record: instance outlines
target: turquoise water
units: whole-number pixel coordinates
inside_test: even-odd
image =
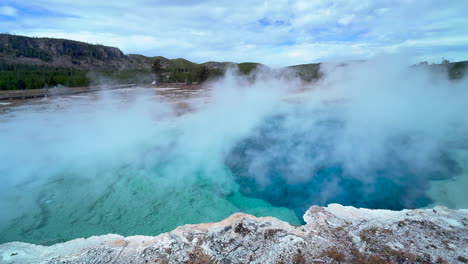
[[[261,200],[244,197],[236,191],[237,186],[232,183],[222,189],[207,182],[202,181],[184,184],[180,183],[176,185],[172,180],[152,171],[140,170],[133,168],[123,168],[112,171],[106,170],[98,173],[95,179],[91,178],[86,179],[76,175],[65,175],[50,179],[42,186],[36,197],[35,205],[26,210],[0,233],[1,242],[16,241],[22,241],[40,244],[51,244],[76,238],[111,233],[117,233],[123,235],[155,235],[173,230],[178,226],[186,224],[219,221],[236,212],[240,211],[259,216],[274,216],[294,224],[301,223],[292,211],[286,208],[277,208]]]
[[[442,111],[428,120],[426,116],[437,96],[418,104],[424,107],[415,111],[412,101],[399,106],[397,113],[389,113],[388,108],[375,105],[373,97],[362,103],[358,97],[353,103],[333,103],[312,98],[300,104],[284,100],[285,95],[275,90],[273,83],[249,89],[236,88],[213,93],[209,99],[180,93],[176,98],[170,93],[167,99],[191,105],[196,111],[176,109],[152,89],[140,89],[31,101],[19,106],[4,108],[0,120],[0,242],[21,241],[47,245],[76,238],[113,233],[124,235],[157,235],[185,224],[219,221],[236,212],[243,212],[259,216],[273,216],[296,225],[302,224],[302,215],[310,205],[326,205],[332,202],[364,207],[394,209],[426,207],[435,204],[457,207],[467,196],[459,187],[466,186],[466,158],[459,159],[453,154],[466,150],[466,125],[458,113],[466,113],[466,104],[450,102],[458,111]],[[458,193],[456,198],[445,193]],[[435,190],[434,182],[441,182]]]
[[[230,135],[231,127],[208,127],[211,120],[217,122],[210,111],[200,115],[191,113],[181,117],[174,117],[167,105],[150,94],[144,94],[147,99],[128,102],[129,94],[94,101],[92,96],[81,98],[61,98],[51,99],[41,104],[33,104],[14,108],[2,116],[0,131],[1,187],[0,243],[12,241],[21,241],[47,245],[76,238],[113,233],[124,235],[155,235],[172,230],[180,225],[219,221],[239,211],[259,216],[274,216],[294,224],[301,224],[301,220],[291,209],[273,206],[264,200],[243,196],[239,191],[239,186],[223,161],[224,150],[235,140],[225,137]]]
[[[296,128],[293,132],[287,123],[288,116],[275,116],[268,118],[248,137],[238,143],[227,158],[227,162],[240,186],[240,191],[247,196],[261,198],[276,206],[282,206],[293,209],[299,217],[313,204],[323,206],[333,203],[365,208],[398,210],[425,207],[435,202],[428,192],[432,181],[452,180],[454,176],[463,174],[467,170],[463,167],[465,162],[456,153],[464,147],[459,145],[437,144],[429,153],[419,153],[426,156],[422,163],[418,163],[411,149],[420,150],[428,143],[438,140],[430,136],[405,133],[386,139],[383,143],[381,151],[377,157],[367,156],[364,163],[359,164],[358,160],[351,162],[349,157],[344,157],[337,152],[347,123],[343,120],[334,120],[327,114],[321,122],[314,122],[306,129],[320,136],[308,135]],[[356,153],[367,148],[365,142],[356,144]]]

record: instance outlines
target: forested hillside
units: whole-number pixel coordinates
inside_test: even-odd
[[[202,82],[208,79],[223,75],[229,65],[238,65],[241,74],[248,74],[260,64],[254,63],[209,62],[201,64],[194,63],[184,59],[168,59],[160,56],[156,57],[147,57],[142,55],[132,54],[126,55],[117,48],[91,44],[70,40],[46,38],[35,38],[6,34],[0,34],[0,90],[23,89],[34,89],[61,85],[73,87],[101,83],[150,83],[157,78],[161,82]]]
[[[212,61],[200,64],[192,62],[182,58],[170,59],[161,56],[151,57],[134,54],[125,55],[120,49],[116,48],[63,39],[41,38],[35,38],[6,34],[0,34],[0,90],[25,89],[34,89],[50,87],[58,85],[73,87],[105,83],[126,84],[132,83],[139,84],[147,84],[155,80],[162,82],[201,82],[223,75],[227,68],[233,66],[238,68],[240,74],[248,75],[259,67],[268,68],[264,65],[251,62],[242,63],[222,62]],[[440,64],[419,64],[438,70],[446,70],[450,79],[459,79],[463,77],[468,64],[468,61],[451,63],[446,61]],[[294,72],[305,81],[310,81],[320,78],[321,74],[319,63],[290,66],[288,68]]]

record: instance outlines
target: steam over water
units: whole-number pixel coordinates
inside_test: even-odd
[[[468,207],[467,195],[468,135],[468,89],[466,80],[448,81],[444,74],[421,68],[408,68],[398,63],[373,61],[345,67],[329,65],[323,68],[324,78],[317,83],[304,85],[287,73],[258,73],[255,77],[243,78],[230,74],[213,84],[210,91],[169,90],[142,88],[30,101],[22,106],[2,106],[0,120],[0,242],[17,241],[50,244],[74,238],[111,233],[126,235],[156,235],[184,224],[217,221],[239,211],[261,216],[273,216],[294,224],[301,224],[304,211],[311,205],[326,205],[333,202],[361,207],[396,209],[425,207],[440,204],[455,208]]]

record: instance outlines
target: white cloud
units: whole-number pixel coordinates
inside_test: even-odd
[[[14,8],[10,6],[0,6],[0,15],[4,16],[8,16],[12,17],[17,16],[18,13],[17,9]]]
[[[347,15],[343,17],[338,20],[338,23],[345,26],[351,23],[355,17],[355,15],[353,14],[349,14],[351,15]]]
[[[451,60],[468,59],[465,52],[457,52],[466,42],[468,19],[468,2],[451,0],[441,2],[437,0],[420,1],[406,0],[389,1],[351,0],[338,0],[331,2],[323,0],[287,0],[269,1],[262,0],[216,1],[212,0],[188,1],[147,0],[100,2],[93,0],[72,1],[60,0],[37,0],[32,3],[28,0],[15,0],[15,6],[27,6],[35,10],[46,10],[50,15],[38,15],[18,16],[14,22],[0,23],[0,30],[19,34],[68,38],[119,47],[126,53],[141,53],[152,56],[183,57],[199,62],[212,60],[255,61],[277,65],[333,60],[340,58],[366,58],[384,52],[398,53],[402,51],[418,60],[423,55],[439,57],[449,54]],[[428,51],[432,54],[420,54]]]

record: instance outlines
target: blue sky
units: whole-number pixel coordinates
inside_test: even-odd
[[[219,0],[136,0],[132,1],[60,0],[1,0],[0,5],[0,31],[30,36],[65,38],[119,47],[126,53],[136,53],[151,56],[161,55],[171,58],[183,57],[198,62],[214,60],[223,61],[255,61],[277,66],[323,61],[331,61],[353,59],[364,59],[385,54],[395,54],[414,62],[424,60],[439,62],[444,57],[452,61],[468,60],[468,0],[380,0],[376,1],[364,0],[278,0],[274,1],[240,0],[235,1]]]

